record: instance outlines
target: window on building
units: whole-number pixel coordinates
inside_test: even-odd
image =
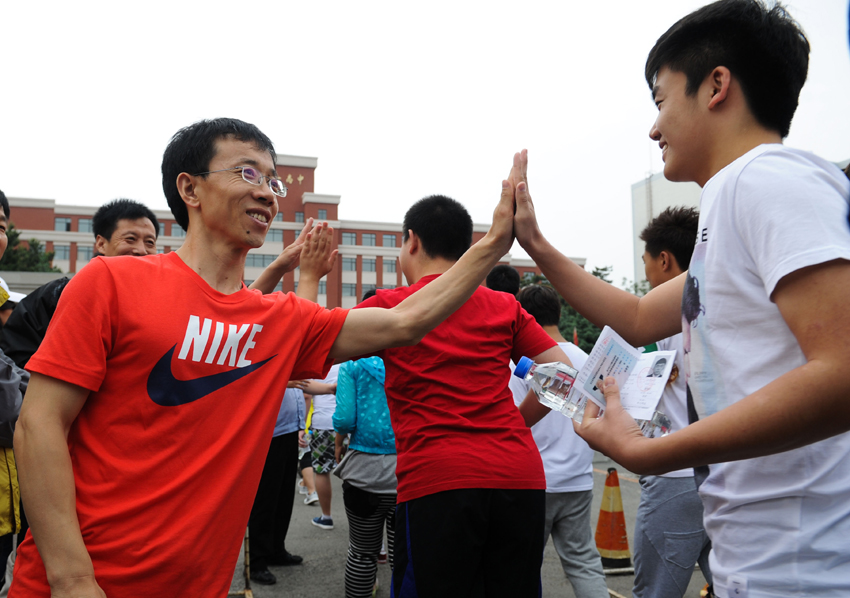
[[[343,232],[341,238],[341,245],[357,245],[356,238],[356,233],[351,233]]]
[[[377,289],[377,285],[363,285],[363,294],[364,296],[367,292],[372,291]]]
[[[246,257],[245,267],[249,267],[264,268],[269,266],[275,258],[277,256],[266,254],[253,254],[249,253]]]
[[[364,258],[362,261],[363,266],[362,267],[363,272],[376,272],[376,259],[370,259]]]
[[[283,216],[282,211],[279,211],[275,216],[273,220],[273,221],[282,222],[283,220]]]
[[[327,220],[327,210],[325,209],[318,209],[318,219],[321,220]]]
[[[397,239],[396,235],[384,234],[382,240],[384,247],[396,247]]]
[[[342,296],[347,297],[356,296],[356,284],[346,283],[342,283]]]
[[[57,217],[55,218],[54,229],[55,231],[70,232],[71,228],[71,218]]]
[[[295,222],[298,223],[303,223],[305,222],[305,218],[304,213],[303,211],[296,211],[295,214]]]
[[[62,245],[54,244],[54,260],[70,260],[70,245]]]
[[[78,232],[88,233],[92,233],[92,219],[88,218],[79,218],[78,223]]]
[[[160,246],[157,246],[157,253],[160,254],[164,253],[164,247]]]
[[[348,257],[342,257],[342,271],[356,271],[356,258]]]
[[[396,268],[397,264],[395,259],[384,259],[383,266],[384,272],[391,273],[396,273]]]
[[[382,288],[387,289],[395,289],[397,285],[393,284],[384,284]]]
[[[283,229],[270,229],[267,235],[266,240],[272,242],[283,242]]]
[[[93,247],[82,247],[78,246],[77,251],[77,267],[78,269],[83,265],[87,263],[92,259],[93,255]]]
[[[362,236],[362,245],[367,246],[376,246],[376,234],[370,233],[363,233]]]
[[[165,224],[160,222],[159,224],[158,222],[159,228],[158,236],[165,236]]]
[[[319,281],[318,294],[321,295],[325,295],[327,294],[326,281]]]
[[[183,238],[186,234],[184,230],[180,225],[176,223],[171,223],[171,237],[178,237]]]

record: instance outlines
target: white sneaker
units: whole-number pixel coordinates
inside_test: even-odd
[[[299,494],[306,495],[309,493],[307,486],[300,482],[297,485]]]
[[[304,500],[304,504],[309,505],[316,504],[319,500],[319,498],[317,492],[312,492],[314,493],[309,493]]]

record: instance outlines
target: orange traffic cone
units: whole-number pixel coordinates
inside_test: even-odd
[[[628,543],[618,475],[616,468],[609,468],[605,484],[600,512],[595,537],[597,548],[600,554],[604,569],[618,569],[631,567],[630,554]]]

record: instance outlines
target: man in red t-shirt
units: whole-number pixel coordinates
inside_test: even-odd
[[[479,287],[466,303],[415,346],[380,350],[386,369],[386,390],[397,447],[398,502],[393,580],[394,595],[398,598],[460,596],[538,597],[543,547],[546,485],[541,459],[529,429],[515,406],[508,386],[510,361],[527,355],[538,362],[569,361],[565,354],[511,295]],[[440,282],[471,245],[473,224],[463,205],[445,196],[430,196],[414,204],[405,215],[400,265],[410,287],[381,291],[357,307],[391,307]]]
[[[173,137],[163,157],[163,188],[177,223],[188,232],[181,248],[169,254],[95,259],[68,282],[43,344],[27,365],[33,374],[14,438],[22,493],[31,528],[19,551],[9,598],[135,598],[158,597],[176,588],[185,596],[223,596],[227,591],[287,380],[324,377],[332,361],[416,342],[463,303],[512,242],[513,187],[505,180],[491,231],[440,280],[391,310],[329,311],[293,295],[246,289],[242,279],[247,251],[262,245],[286,189],[276,174],[273,143],[254,126],[235,119],[216,119],[187,126]],[[317,272],[304,269],[298,285],[318,286]],[[150,296],[164,309],[151,310]],[[327,228],[317,235],[327,241]]]

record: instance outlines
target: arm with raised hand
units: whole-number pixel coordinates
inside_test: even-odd
[[[338,251],[334,247],[333,228],[328,227],[327,223],[323,222],[306,235],[300,257],[300,268],[298,286],[295,295],[317,303],[319,283],[321,279],[331,271],[337,257]]]
[[[295,241],[290,245],[284,248],[280,255],[272,262],[248,288],[260,290],[264,294],[272,293],[276,285],[282,278],[285,273],[292,271],[299,265],[302,249],[307,238],[313,227],[313,219],[309,218]]]
[[[22,496],[33,537],[45,567],[52,598],[105,598],[105,594],[97,584],[91,559],[84,544],[77,514],[74,476],[67,441],[68,431],[88,398],[89,390],[33,372],[15,432],[14,447]]]
[[[530,195],[527,178],[528,152],[524,150],[514,156],[514,165],[511,172],[516,190],[515,234],[520,244],[528,253],[549,281],[565,300],[583,316],[599,327],[608,325],[633,345],[645,345],[681,332],[681,300],[685,278],[684,274],[654,289],[644,297],[639,298],[599,279],[587,272],[553,247],[539,229],[535,206]]]
[[[487,234],[467,251],[448,271],[391,309],[365,308],[350,311],[329,355],[339,361],[391,347],[412,345],[416,343],[462,305],[473,293],[499,259],[509,251],[513,238],[514,191],[509,181],[503,181],[501,197],[494,213],[493,223]]]
[[[604,417],[597,418],[599,408],[589,403],[583,422],[576,426],[577,433],[591,445],[635,473],[656,474],[683,468],[764,456],[798,448],[850,430],[850,378],[846,373],[846,357],[850,352],[850,312],[846,308],[846,298],[850,292],[850,261],[836,260],[793,272],[779,282],[773,294],[774,301],[805,356],[806,363],[784,374],[750,395],[710,416],[662,438],[648,439],[642,436],[633,419],[623,410],[619,400],[619,390],[613,378],[606,378],[603,389],[607,403]]]

